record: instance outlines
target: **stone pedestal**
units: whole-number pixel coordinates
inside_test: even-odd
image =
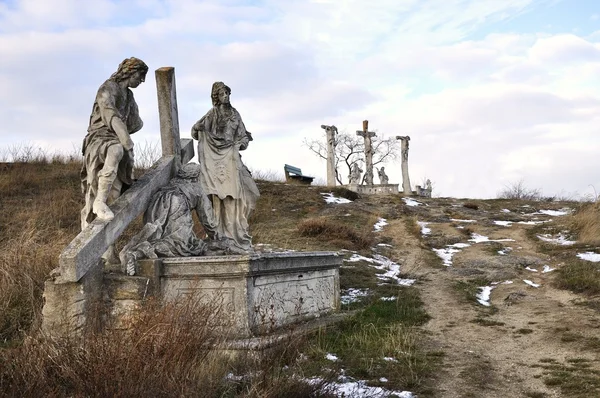
[[[174,300],[183,295],[193,293],[198,294],[210,305],[218,305],[223,315],[223,325],[233,337],[247,337],[270,333],[282,327],[301,321],[322,316],[333,312],[339,308],[339,269],[343,259],[333,252],[306,252],[304,253],[273,253],[236,256],[223,256],[172,258],[139,261],[139,275],[154,278],[152,285],[157,285],[164,300]]]
[[[389,184],[369,185],[350,184],[343,186],[352,191],[356,192],[360,194],[375,195],[398,194],[399,184]]]

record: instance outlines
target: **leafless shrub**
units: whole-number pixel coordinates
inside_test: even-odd
[[[497,194],[497,198],[502,199],[510,199],[525,200],[538,201],[542,199],[542,194],[541,189],[533,189],[526,186],[524,180],[522,179],[517,182],[509,183]]]
[[[161,152],[160,142],[156,141],[151,141],[145,140],[144,142],[136,145],[134,149],[135,166],[137,170],[144,171],[150,168],[154,163],[160,159],[162,155]]]
[[[312,218],[301,222],[298,226],[298,230],[302,236],[307,236],[316,237],[330,241],[334,240],[347,249],[367,249],[373,245],[374,239],[369,229],[366,233],[356,231],[355,229],[345,224],[328,219],[323,216],[318,218]]]

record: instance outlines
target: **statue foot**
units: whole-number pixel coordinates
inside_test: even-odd
[[[114,218],[114,214],[106,204],[100,201],[94,201],[92,210],[94,214],[96,214],[98,218],[104,221],[109,221],[113,219]]]

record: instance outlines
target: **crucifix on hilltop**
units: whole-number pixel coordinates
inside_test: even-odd
[[[365,173],[365,183],[368,185],[373,185],[373,157],[372,142],[371,138],[377,135],[375,134],[377,133],[368,131],[368,120],[363,120],[363,131],[357,130],[356,134],[364,138],[366,170]]]
[[[335,176],[336,172],[335,167],[335,151],[336,143],[335,136],[338,132],[337,128],[333,125],[329,126],[325,125],[320,126],[326,131],[327,139],[327,186],[336,186]]]

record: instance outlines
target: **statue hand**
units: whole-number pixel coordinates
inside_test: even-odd
[[[132,157],[133,157],[133,150],[134,144],[130,137],[126,137],[128,138],[122,142],[122,144],[125,150],[129,151]]]

